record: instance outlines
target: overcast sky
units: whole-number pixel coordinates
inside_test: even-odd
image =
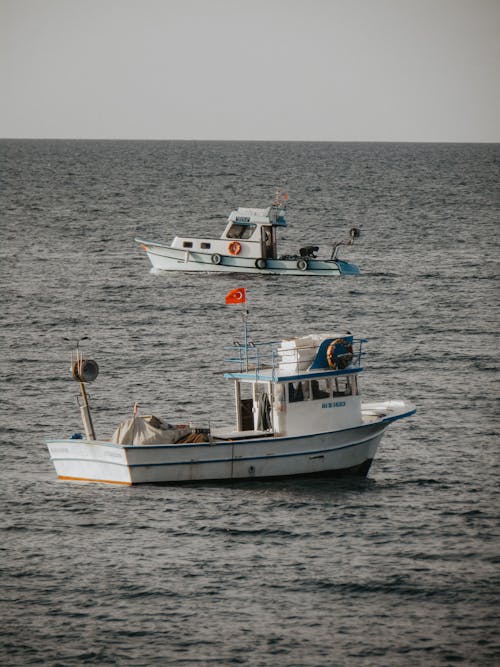
[[[211,139],[365,141],[500,141],[500,0],[0,0],[0,137],[63,138]]]

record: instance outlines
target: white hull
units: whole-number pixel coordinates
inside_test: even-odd
[[[104,482],[129,485],[144,483],[169,483],[302,476],[322,476],[349,473],[366,475],[383,433],[390,420],[381,419],[375,422],[335,432],[281,438],[276,437],[194,444],[138,446],[124,446],[106,442],[82,440],[52,440],[47,443],[51,458],[59,478],[63,479]]]
[[[354,265],[348,262],[340,260],[329,260],[307,259],[307,269],[298,269],[296,260],[267,259],[265,268],[257,268],[255,258],[226,255],[219,256],[221,260],[219,264],[213,263],[213,254],[207,253],[180,250],[166,245],[137,239],[140,244],[145,248],[154,272],[169,271],[189,271],[237,273],[302,275],[324,275],[328,276],[351,275],[359,275],[359,269]]]

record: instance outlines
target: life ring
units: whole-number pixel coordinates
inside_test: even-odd
[[[221,263],[222,259],[221,255],[217,254],[213,254],[211,257],[211,259],[212,263],[217,265]]]
[[[342,370],[348,367],[352,361],[353,357],[353,349],[351,344],[347,339],[339,338],[332,341],[327,348],[326,356],[329,367],[336,370]]]
[[[261,269],[265,269],[266,267],[266,260],[263,258],[258,258],[255,262],[255,264],[256,268]]]
[[[297,268],[302,271],[303,271],[307,270],[308,266],[308,264],[306,260],[304,259],[299,259],[297,262]]]
[[[228,246],[228,250],[231,255],[238,255],[241,251],[241,244],[237,241],[232,241]]]

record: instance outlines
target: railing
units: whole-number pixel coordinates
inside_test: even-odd
[[[260,374],[271,375],[274,380],[279,371],[290,369],[295,365],[299,372],[307,370],[313,363],[323,341],[329,339],[325,337],[317,344],[286,348],[282,346],[282,341],[274,341],[258,343],[249,340],[246,344],[236,341],[231,345],[223,348],[232,352],[229,356],[225,357],[223,361],[239,366],[239,373],[253,373],[258,380]],[[361,359],[364,353],[361,346],[368,340],[363,338],[356,339],[352,338],[352,353],[348,352],[348,368],[359,368],[361,364]]]
[[[255,343],[249,340],[246,344],[236,341],[230,346],[225,346],[224,349],[233,351],[233,355],[229,357],[225,357],[224,361],[239,365],[239,372],[255,372],[257,377],[261,371],[265,370],[274,372],[277,367],[276,359],[279,342],[273,341],[269,342]]]

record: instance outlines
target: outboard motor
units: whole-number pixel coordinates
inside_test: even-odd
[[[319,248],[318,246],[306,246],[301,248],[300,247],[299,251],[301,258],[312,258],[312,259],[316,258],[316,253],[318,252]]]

